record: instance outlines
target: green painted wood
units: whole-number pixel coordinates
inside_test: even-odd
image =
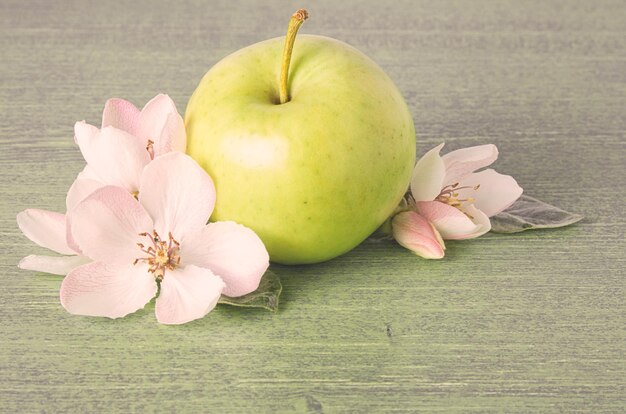
[[[1,33],[0,138],[0,252],[0,412],[147,412],[151,411],[276,412],[621,412],[625,411],[626,346],[624,209],[626,105],[626,8],[622,1],[404,1],[390,2],[317,1],[309,6],[311,17],[301,31],[339,38],[366,52],[390,74],[406,97],[415,120],[420,154],[445,139],[449,149],[492,141],[501,148],[497,169],[515,176],[530,195],[586,216],[585,221],[566,229],[487,236],[474,241],[449,243],[445,261],[427,262],[390,243],[367,243],[341,258],[315,266],[275,268],[285,286],[278,313],[221,306],[204,319],[181,327],[158,326],[150,308],[118,322],[65,314],[57,299],[61,278],[17,270],[17,261],[27,253],[42,252],[20,234],[15,223],[16,212],[29,207],[63,210],[64,193],[83,164],[72,139],[75,120],[97,123],[106,97],[121,96],[141,104],[161,90],[173,96],[181,111],[200,78],[220,57],[249,44],[283,34],[293,1],[202,1],[64,2],[3,0],[0,4]]]

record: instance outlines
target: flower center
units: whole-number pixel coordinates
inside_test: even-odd
[[[467,186],[459,187],[459,182],[453,184],[445,186],[441,191],[439,195],[435,199],[435,201],[438,201],[456,208],[462,212],[471,219],[474,219],[471,215],[466,212],[463,203],[471,203],[475,201],[475,199],[471,197],[463,198],[459,198],[459,194],[458,191],[461,190],[470,189],[476,191],[480,188],[480,184],[473,187]]]
[[[148,233],[139,233],[140,237],[148,237],[152,245],[146,246],[142,243],[136,243],[139,247],[147,256],[135,260],[133,264],[135,265],[139,262],[146,262],[149,266],[148,271],[154,274],[157,280],[162,280],[166,270],[174,270],[180,263],[180,243],[174,239],[171,232],[168,235],[170,240],[166,241],[161,239],[157,232],[153,230],[152,234]]]

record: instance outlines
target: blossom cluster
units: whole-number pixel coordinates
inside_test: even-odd
[[[18,214],[17,221],[22,232],[32,241],[59,254],[55,256],[29,255],[18,264],[23,269],[65,275],[60,290],[61,304],[69,313],[114,318],[122,317],[141,309],[154,298],[157,321],[167,324],[180,324],[203,317],[214,308],[222,296],[239,297],[255,291],[269,266],[269,255],[261,240],[252,230],[234,222],[208,222],[215,205],[216,191],[210,176],[186,153],[186,128],[172,100],[167,95],[157,95],[140,110],[124,99],[111,99],[106,102],[100,129],[83,121],[75,123],[75,141],[87,163],[67,192],[65,214],[37,209],[28,209]],[[499,150],[492,144],[455,150],[441,157],[442,144],[424,154],[415,166],[407,195],[390,220],[392,237],[402,246],[427,259],[439,259],[444,256],[445,240],[458,240],[479,237],[491,229],[490,218],[512,205],[521,195],[523,190],[512,177],[486,168],[496,160]]]
[[[185,126],[172,100],[167,95],[157,95],[140,110],[121,98],[106,101],[100,129],[83,121],[75,124],[75,140],[87,164],[66,193],[66,214],[37,209],[28,209],[18,214],[17,221],[22,232],[32,241],[59,254],[55,256],[30,255],[21,260],[19,268],[64,275],[60,291],[61,304],[69,313],[114,318],[122,317],[141,309],[156,296],[155,311],[158,322],[166,324],[180,324],[203,317],[214,308],[221,296],[239,297],[254,291],[269,265],[269,256],[261,240],[252,230],[233,222],[207,223],[215,205],[216,193],[212,180],[194,160],[185,154],[186,140]]]
[[[497,159],[498,151],[495,145],[490,144],[455,150],[441,157],[440,152],[445,144],[440,144],[425,154],[415,165],[410,185],[410,191],[404,205],[392,219],[392,228],[393,236],[398,243],[422,257],[429,259],[441,259],[444,255],[445,245],[444,240],[457,240],[475,238],[487,233],[491,228],[490,218],[511,206],[524,192],[513,177],[500,174],[491,169],[474,172],[490,165]]]

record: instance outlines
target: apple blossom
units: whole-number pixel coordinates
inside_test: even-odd
[[[186,145],[185,127],[173,101],[167,95],[159,94],[147,103],[141,111],[128,101],[115,98],[106,102],[102,117],[102,128],[99,129],[83,121],[75,123],[75,139],[87,164],[69,189],[66,200],[67,212],[79,202],[97,189],[107,185],[120,186],[137,197],[141,174],[145,166],[154,158],[172,151],[185,151]],[[70,246],[77,250],[70,229],[71,223],[68,219],[67,232],[67,239]]]
[[[186,151],[186,138],[184,124],[172,100],[166,95],[160,94],[148,102],[140,112],[132,103],[121,99],[108,99],[103,112],[101,130],[83,121],[75,123],[75,139],[87,164],[68,192],[68,210],[84,196],[102,186],[109,185],[119,186],[136,195],[143,167],[156,157],[172,151]]]
[[[460,149],[441,156],[439,155],[444,143],[427,152],[417,163],[413,172],[410,189],[416,212],[433,224],[444,240],[456,240],[474,238],[484,234],[490,230],[491,226],[489,218],[509,207],[519,198],[523,191],[512,176],[499,174],[491,168],[476,172],[475,171],[490,165],[497,159],[498,153],[496,146],[491,144]]]
[[[73,224],[71,228],[72,236],[84,254],[94,260],[71,271],[63,281],[60,293],[61,303],[68,312],[75,314],[119,318],[141,309],[159,292],[156,302],[156,316],[160,323],[179,324],[203,317],[215,306],[222,293],[228,296],[242,296],[255,290],[269,265],[269,256],[263,244],[256,234],[249,229],[233,222],[221,222],[206,224],[215,204],[215,190],[212,180],[202,168],[186,154],[173,152],[157,158],[143,169],[139,182],[137,199],[120,186],[105,186],[90,194],[68,213]]]
[[[147,103],[141,111],[131,103],[122,99],[110,99],[106,102],[102,117],[102,130],[82,121],[75,124],[75,140],[88,164],[71,186],[66,197],[66,210],[69,211],[92,192],[106,185],[119,186],[136,195],[142,170],[151,160],[170,151],[184,151],[186,146],[186,137],[183,121],[177,111],[174,103],[167,95],[159,94]],[[18,266],[23,269],[66,275],[72,268],[89,261],[81,253],[79,248],[73,241],[65,215],[59,213],[43,210],[29,209],[18,214],[17,221],[21,230],[30,240],[65,256],[48,256],[30,255],[21,260]]]

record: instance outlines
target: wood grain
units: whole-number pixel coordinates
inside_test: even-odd
[[[366,52],[390,74],[405,96],[415,119],[420,153],[445,140],[449,149],[489,142],[499,145],[501,156],[495,168],[516,177],[528,194],[587,217],[572,228],[509,235],[490,235],[474,241],[449,243],[445,261],[433,262],[418,259],[392,243],[366,243],[344,257],[316,266],[275,268],[285,285],[279,313],[222,306],[204,319],[181,327],[158,326],[150,308],[120,321],[71,316],[62,310],[57,296],[61,278],[17,270],[16,263],[28,253],[41,252],[18,232],[14,215],[29,206],[63,211],[64,193],[83,164],[72,139],[74,121],[98,122],[105,99],[120,95],[140,105],[160,91],[172,95],[181,112],[201,76],[221,57],[249,44],[283,34],[288,16],[297,8],[291,1],[60,1],[1,1],[0,6],[2,58],[0,96],[0,216],[2,261],[0,265],[0,410],[6,412],[407,412],[624,412],[626,367],[625,245],[626,7],[623,1],[360,1],[317,1],[309,6],[311,18],[301,31],[339,38]]]

